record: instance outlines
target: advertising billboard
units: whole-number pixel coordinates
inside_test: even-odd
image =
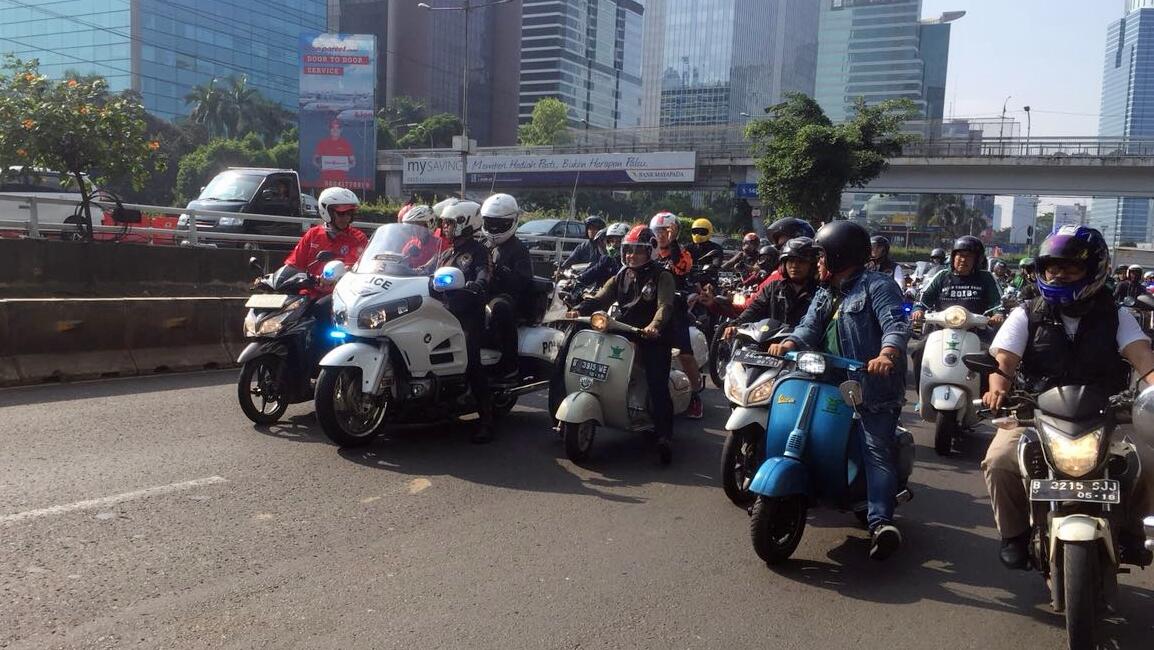
[[[376,172],[375,86],[376,74],[376,38],[372,35],[322,34],[314,33],[300,34],[300,88],[299,99],[300,175],[302,188],[319,188],[339,186],[355,190],[373,190]]]
[[[468,158],[468,184],[497,187],[522,186],[552,186],[587,185],[616,186],[691,183],[695,180],[696,152],[684,152],[572,154],[566,155],[478,155]],[[452,185],[461,183],[461,159],[456,157],[404,157],[402,183],[406,185]]]

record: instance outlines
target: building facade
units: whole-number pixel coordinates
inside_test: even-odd
[[[298,99],[298,37],[302,31],[324,31],[326,27],[326,0],[299,0],[288,7],[272,0],[75,0],[66,3],[0,4],[0,51],[13,53],[24,59],[38,58],[44,73],[58,78],[68,71],[105,76],[114,91],[131,89],[140,93],[147,111],[169,120],[189,113],[183,97],[195,86],[231,76],[245,77],[250,86],[295,113]]]
[[[553,96],[567,105],[572,125],[598,129],[634,128],[640,125],[641,91],[641,61],[645,4],[637,0],[522,0],[521,53],[518,114],[520,123],[529,123],[535,104],[541,99]]]
[[[1034,196],[1012,196],[1010,203],[1010,218],[1009,227],[1011,228],[1010,239],[1010,244],[1027,244],[1041,241],[1047,233],[1035,233],[1037,217],[1038,197]]]

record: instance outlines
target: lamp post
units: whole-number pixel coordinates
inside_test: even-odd
[[[587,118],[582,118],[577,121],[584,125],[584,143],[586,149],[589,145],[589,123]]]
[[[494,0],[476,5],[470,0],[464,0],[462,6],[456,7],[433,7],[424,2],[420,2],[417,6],[431,12],[440,11],[464,11],[464,47],[463,66],[462,97],[462,143],[461,152],[462,158],[461,181],[461,197],[464,201],[467,183],[467,164],[469,144],[468,131],[469,46],[469,25],[470,15],[473,10],[487,8],[507,3],[512,0]]]
[[[1000,121],[999,138],[1002,150],[1002,155],[1004,155],[1004,135],[1005,117],[1008,101],[1013,96],[1007,96],[1003,104]]]
[[[1027,131],[1026,138],[1025,142],[1027,151],[1026,152],[1027,156],[1029,153],[1029,146],[1031,127],[1031,119],[1030,106],[1023,106],[1027,119]]]

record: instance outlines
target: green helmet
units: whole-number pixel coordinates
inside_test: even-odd
[[[1027,257],[1021,259],[1019,263],[1019,270],[1030,271],[1035,271],[1035,259]]]

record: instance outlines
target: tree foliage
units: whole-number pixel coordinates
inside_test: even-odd
[[[939,227],[945,237],[952,239],[969,234],[978,236],[989,226],[984,214],[980,210],[967,206],[962,196],[955,194],[935,194],[933,195],[923,195],[920,199],[915,223],[920,227],[933,226]]]
[[[229,167],[238,166],[269,167],[278,166],[271,151],[265,148],[258,137],[251,133],[240,140],[217,138],[197,148],[180,160],[176,181],[175,199],[180,205],[198,196],[200,190],[213,176]],[[293,153],[288,168],[295,167],[297,162],[295,147],[296,143],[292,142]],[[288,151],[282,151],[287,158]]]
[[[428,117],[412,128],[403,136],[397,140],[397,147],[403,149],[426,148],[447,148],[452,146],[452,137],[462,133],[462,123],[454,114],[442,113]]]
[[[534,107],[531,120],[528,124],[522,125],[519,131],[519,140],[522,145],[531,146],[560,145],[567,144],[571,141],[571,135],[568,129],[568,108],[563,102],[556,98],[548,97],[538,101]]]
[[[908,100],[888,100],[868,107],[861,98],[855,103],[853,119],[845,123],[833,124],[815,100],[801,93],[789,93],[785,101],[769,108],[770,117],[753,121],[745,128],[756,166],[762,175],[757,186],[761,200],[781,214],[797,215],[815,222],[832,220],[838,216],[842,193],[848,187],[862,187],[886,170],[888,159],[900,153],[902,145],[917,137],[900,133],[901,124],[917,116],[915,105]]]
[[[212,137],[227,138],[238,138],[250,133],[256,133],[260,140],[267,145],[272,145],[292,123],[292,115],[277,103],[266,98],[256,89],[248,85],[246,77],[229,76],[223,83],[216,79],[194,87],[184,97],[185,104],[191,106],[190,121],[204,127]]]

